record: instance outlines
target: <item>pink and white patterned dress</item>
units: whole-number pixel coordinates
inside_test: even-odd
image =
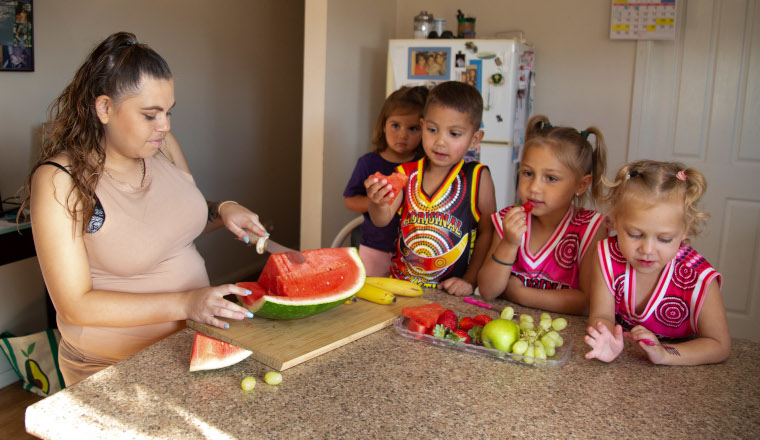
[[[524,234],[512,268],[512,274],[518,277],[526,287],[542,289],[577,289],[579,285],[579,270],[581,261],[603,221],[604,215],[595,211],[571,206],[551,237],[536,255],[532,254],[529,248],[532,215],[528,215],[527,220],[528,231]],[[513,206],[509,206],[491,215],[498,237],[503,238],[502,222],[505,215]]]
[[[710,283],[715,280],[721,285],[722,277],[698,252],[688,246],[681,246],[673,260],[666,265],[644,310],[640,314],[636,312],[636,272],[625,259],[618,246],[617,235],[599,242],[598,252],[603,275],[610,293],[614,295],[616,321],[627,331],[640,324],[660,337],[675,338],[684,338],[698,334],[698,318]]]

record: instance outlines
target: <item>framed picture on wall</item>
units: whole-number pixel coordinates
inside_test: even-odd
[[[33,0],[0,0],[0,56],[0,71],[34,71],[33,17]]]
[[[449,79],[449,73],[451,70],[451,47],[445,47],[435,48],[433,47],[411,47],[409,50],[409,66],[408,79],[436,79],[445,80]]]

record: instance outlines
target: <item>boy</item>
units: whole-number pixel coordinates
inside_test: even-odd
[[[396,278],[408,280],[429,288],[439,288],[457,296],[473,295],[479,269],[487,253],[493,230],[489,217],[495,210],[494,186],[488,168],[476,162],[465,163],[463,159],[468,149],[477,147],[484,134],[480,129],[483,106],[482,97],[474,87],[460,82],[448,81],[437,85],[429,93],[421,120],[423,146],[426,156],[419,161],[400,165],[396,170],[409,178],[402,194],[393,194],[385,179],[380,180],[370,177],[365,183],[370,201],[369,214],[375,226],[383,226],[389,223],[397,211],[401,215],[400,232],[392,262],[391,275]]]

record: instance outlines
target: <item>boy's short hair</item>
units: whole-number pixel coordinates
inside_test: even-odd
[[[475,131],[479,130],[482,122],[483,100],[479,91],[474,87],[468,84],[457,81],[446,81],[437,85],[429,92],[423,113],[423,118],[431,104],[437,104],[467,114],[472,124]]]

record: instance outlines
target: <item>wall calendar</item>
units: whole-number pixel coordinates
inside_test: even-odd
[[[674,40],[676,25],[676,0],[611,0],[611,10],[610,39],[661,40]]]

